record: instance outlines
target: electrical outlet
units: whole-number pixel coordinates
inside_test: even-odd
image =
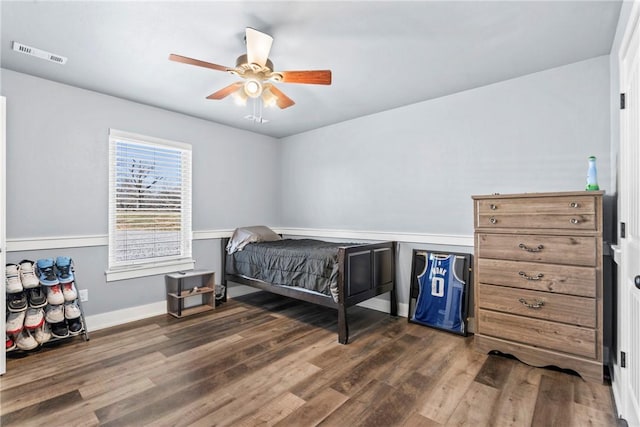
[[[80,291],[79,289],[80,301],[83,302],[87,302],[88,300],[88,289],[81,289]]]

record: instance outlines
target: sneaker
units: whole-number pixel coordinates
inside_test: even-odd
[[[39,281],[37,275],[36,277],[34,262],[29,260],[24,260],[19,263],[20,278],[23,287],[26,289],[34,288],[39,286]]]
[[[40,286],[35,288],[31,288],[26,291],[28,302],[29,307],[35,308],[39,308],[44,307],[47,303],[47,299]]]
[[[65,322],[63,320],[62,322],[51,324],[51,333],[53,337],[60,338],[64,338],[69,336],[69,331],[67,326]]]
[[[10,312],[6,321],[6,333],[14,335],[20,333],[23,329],[24,322],[25,316],[25,311],[18,312]]]
[[[68,302],[73,301],[77,299],[77,292],[73,282],[68,282],[70,283],[63,283],[62,286],[62,291],[64,298],[64,300]]]
[[[20,263],[20,281],[22,282],[22,286],[26,289],[33,288],[40,285],[40,281],[38,280],[38,276],[36,276],[36,270],[34,262],[27,259],[23,259]]]
[[[10,351],[16,348],[16,345],[13,339],[7,335],[6,336],[6,351]]]
[[[48,323],[44,322],[41,326],[34,331],[33,335],[36,340],[39,344],[43,344],[47,342],[51,339],[52,335],[51,329]]]
[[[45,286],[50,286],[59,284],[58,278],[55,271],[54,260],[51,258],[47,258],[45,259],[39,259],[36,264],[37,266],[37,273],[40,283]]]
[[[47,302],[52,305],[59,305],[65,302],[63,294],[60,285],[56,284],[57,285],[47,286]]]
[[[43,309],[39,308],[29,308],[26,312],[24,323],[24,327],[27,329],[33,330],[38,328],[43,325],[44,321],[44,313]]]
[[[75,319],[73,319],[67,320],[68,329],[70,335],[77,335],[81,333],[83,329],[82,323],[79,317]]]
[[[19,266],[15,264],[6,264],[6,293],[17,293],[23,291],[23,286],[20,280],[19,271]]]
[[[51,324],[57,323],[64,322],[64,309],[62,305],[48,305],[45,309],[45,321]]]
[[[29,330],[25,329],[19,335],[16,340],[16,344],[19,349],[24,350],[30,350],[35,349],[39,345]]]
[[[64,310],[65,318],[68,319],[75,319],[79,317],[80,317],[81,313],[79,306],[74,302],[68,302],[64,304]]]
[[[68,283],[74,281],[74,277],[72,269],[73,265],[72,258],[65,256],[59,256],[56,260],[56,266],[58,279],[60,283]]]
[[[7,307],[10,312],[19,312],[23,311],[27,309],[27,297],[24,291],[17,293],[7,294]]]

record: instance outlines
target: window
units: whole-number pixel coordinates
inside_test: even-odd
[[[193,268],[191,249],[192,230],[191,223],[191,145],[123,132],[111,129],[109,137],[109,267],[106,280],[115,280]]]

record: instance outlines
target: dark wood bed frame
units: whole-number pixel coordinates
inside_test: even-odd
[[[388,242],[351,246],[340,248],[338,258],[339,262],[338,285],[339,300],[337,304],[332,297],[297,289],[293,287],[275,285],[227,273],[226,268],[227,255],[226,248],[229,239],[225,237],[222,241],[222,276],[221,283],[225,288],[223,301],[226,301],[226,288],[228,281],[254,287],[274,293],[328,307],[338,309],[338,341],[342,344],[348,344],[349,332],[347,317],[347,308],[384,293],[390,292],[390,314],[397,317],[397,295],[395,283],[396,242]]]

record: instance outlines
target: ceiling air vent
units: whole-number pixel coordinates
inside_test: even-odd
[[[53,54],[42,50],[13,41],[12,46],[13,50],[22,53],[42,59],[46,60],[60,64],[66,64],[67,58],[57,54]]]

